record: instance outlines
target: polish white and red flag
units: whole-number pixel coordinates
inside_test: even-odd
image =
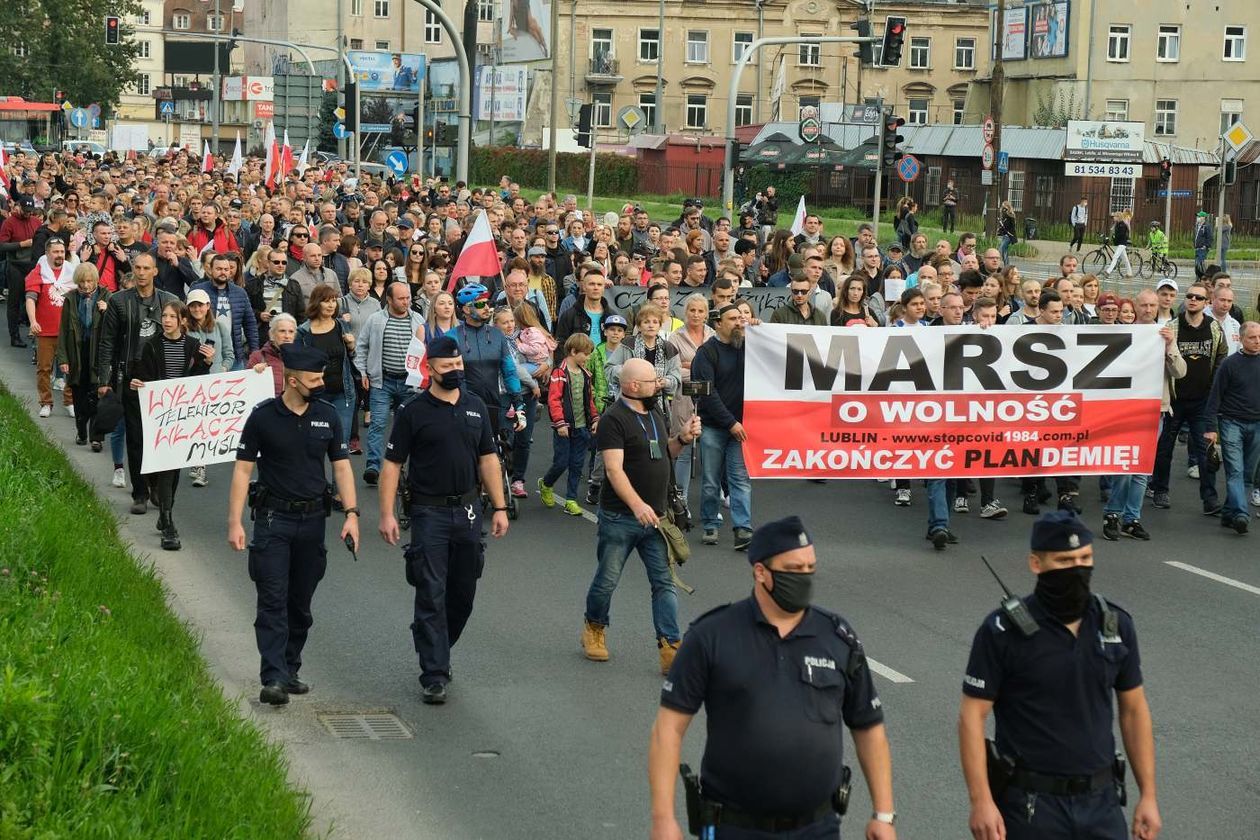
[[[214,163],[214,158],[207,141],[203,141],[203,153],[200,172],[205,173],[209,173],[213,171]]]
[[[264,184],[269,189],[274,188],[274,178],[277,165],[277,155],[276,140],[273,123],[268,121],[264,139],[265,160],[264,167]]]
[[[234,151],[227,169],[228,174],[237,176],[243,167],[243,158],[241,144],[240,133],[237,131]]]
[[[447,290],[453,292],[459,279],[466,276],[493,276],[499,274],[501,268],[487,214],[483,211],[478,213],[472,227],[449,276]]]

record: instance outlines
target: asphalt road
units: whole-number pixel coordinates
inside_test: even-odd
[[[159,551],[154,516],[129,517],[127,492],[110,488],[108,456],[73,446],[73,423],[59,408],[52,419],[39,421],[116,512],[138,555],[152,560],[168,585],[172,604],[199,634],[212,672],[249,715],[286,746],[296,781],[312,789],[318,829],[342,838],[626,838],[646,836],[649,814],[644,756],[660,684],[645,575],[632,560],[614,602],[610,663],[584,661],[577,646],[585,591],[594,568],[594,525],[528,501],[507,537],[492,544],[471,624],[454,653],[455,677],[446,707],[426,707],[418,701],[417,669],[408,629],[412,592],[404,581],[401,553],[377,538],[374,495],[362,497],[365,545],[357,564],[332,540],[328,573],[315,598],[315,619],[302,674],[316,689],[280,711],[258,706],[252,591],[243,556],[226,548],[224,528],[228,465],[214,466],[204,490],[181,483],[175,513],[185,548],[176,554]],[[911,508],[894,508],[887,486],[868,481],[755,482],[755,521],[799,512],[813,531],[821,561],[815,599],[849,617],[875,662],[892,745],[900,838],[967,838],[967,795],[958,768],[955,727],[962,671],[975,627],[1000,594],[976,556],[985,552],[1014,589],[1027,592],[1033,583],[1023,560],[1031,518],[1014,510],[1005,521],[981,521],[976,513],[954,518],[961,544],[937,554],[925,540],[925,494],[917,488]],[[1180,472],[1173,483],[1174,509],[1146,512],[1153,542],[1098,542],[1095,588],[1128,608],[1136,618],[1157,739],[1160,800],[1168,839],[1253,837],[1260,812],[1260,632],[1256,533],[1242,538],[1200,515],[1195,485]],[[718,548],[698,547],[682,574],[698,591],[681,599],[682,621],[748,593],[751,581],[745,556],[731,551],[729,529]],[[394,712],[415,735],[396,741],[335,740],[315,716],[320,712]],[[26,352],[0,349],[0,380],[33,403],[33,371]],[[864,785],[858,784],[845,836],[856,837],[869,806]],[[699,762],[704,728],[698,720],[684,748],[687,760]],[[1097,526],[1101,511],[1092,481],[1085,481],[1086,518]],[[531,483],[549,458],[549,436],[540,432]],[[1017,486],[1004,480],[998,494],[1017,508]]]

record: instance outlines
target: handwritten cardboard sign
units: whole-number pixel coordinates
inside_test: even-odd
[[[143,427],[143,448],[142,473],[147,474],[233,460],[247,417],[258,403],[274,396],[273,378],[271,372],[255,373],[251,369],[148,382],[139,392]]]

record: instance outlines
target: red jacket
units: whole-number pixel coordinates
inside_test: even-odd
[[[208,244],[213,240],[213,250],[217,253],[240,252],[240,247],[235,237],[226,227],[222,220],[217,220],[215,228],[212,232],[199,223],[188,235],[188,240],[199,256],[203,252]]]
[[[572,408],[571,382],[567,365],[562,363],[553,370],[550,376],[550,386],[547,393],[548,409],[553,428],[558,429],[572,427],[574,418]],[[582,399],[586,406],[587,421],[586,428],[590,429],[598,419],[598,415],[593,398],[592,379],[588,371],[583,379],[583,392]]]

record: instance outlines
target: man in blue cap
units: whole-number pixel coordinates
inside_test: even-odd
[[[321,399],[327,355],[317,348],[288,343],[281,348],[285,385],[280,397],[260,402],[247,418],[238,447],[229,496],[228,543],[237,552],[247,548],[241,515],[248,496],[254,527],[247,566],[257,591],[256,639],[261,659],[261,702],[276,705],[288,704],[290,695],[310,692],[310,686],[298,678],[302,651],[312,624],[311,601],[326,568],[325,526],[332,509],[332,493],[325,479],[325,460],[331,462],[338,493],[344,506],[345,522],[340,532],[341,540],[351,539],[357,551],[359,539],[358,510],[348,450],[335,408]],[[260,476],[252,489],[249,480],[256,462]]]
[[[895,840],[891,760],[881,707],[860,641],[844,618],[810,604],[817,559],[811,537],[798,517],[791,516],[762,525],[752,535],[748,551],[754,584],[750,598],[714,609],[697,619],[686,634],[662,688],[660,704],[649,747],[649,777],[652,805],[651,840],[680,840],[683,835],[675,814],[675,781],[684,735],[694,715],[704,705],[707,718],[707,740],[696,794],[694,777],[683,776],[690,800],[699,800],[698,813],[688,813],[691,826],[701,826],[701,838],[744,840],[836,838],[839,833],[840,787],[848,787],[840,723],[849,727],[875,810],[864,828],[866,840]]]
[[[1124,765],[1114,749],[1112,691],[1118,701],[1120,730],[1141,796],[1134,810],[1132,836],[1138,840],[1155,840],[1162,826],[1155,794],[1155,765],[1151,715],[1145,696],[1135,628],[1129,613],[1090,591],[1094,536],[1073,511],[1061,510],[1041,516],[1033,525],[1028,566],[1038,579],[1033,595],[1021,599],[1022,607],[1006,605],[990,614],[976,633],[964,679],[959,731],[962,765],[971,800],[970,833],[979,840],[1070,840],[1083,837],[1125,840],[1129,835],[1124,815]],[[985,743],[985,722],[991,710],[996,718],[996,740]]]

